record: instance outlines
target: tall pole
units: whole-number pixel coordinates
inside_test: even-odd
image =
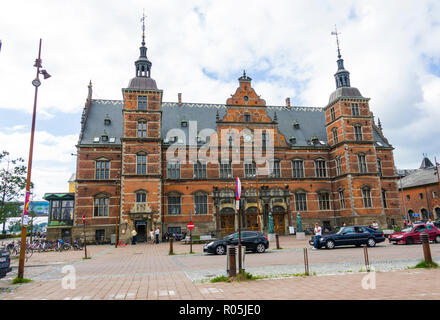
[[[259,192],[258,175],[258,170],[256,170],[256,183],[257,201],[257,218],[260,231],[261,232],[263,233],[263,225],[262,220],[260,216],[260,212],[259,207],[260,206],[259,199]]]
[[[241,242],[241,213],[243,209],[242,206],[242,200],[239,200],[239,204],[240,204],[238,211],[238,256],[239,262],[238,260],[239,269],[239,273],[243,272],[242,271],[242,261]]]
[[[436,172],[438,181],[437,188],[437,199],[439,199],[440,197],[440,180],[439,165],[436,159],[436,156],[435,158]],[[437,218],[440,219],[440,215],[437,215]]]
[[[402,199],[404,207],[404,216],[407,222],[408,223],[409,223],[408,216],[408,214],[406,210],[406,204],[405,202],[403,189],[402,182],[402,177],[400,174],[400,184]]]
[[[33,152],[34,136],[35,128],[36,110],[37,102],[38,88],[41,83],[39,79],[40,70],[41,64],[41,49],[42,39],[40,39],[39,45],[39,49],[38,58],[36,62],[37,71],[36,74],[36,78],[32,82],[35,87],[34,103],[33,110],[32,124],[30,142],[30,144],[27,173],[26,188],[25,204],[22,219],[21,243],[18,272],[18,278],[22,279],[24,274],[25,253],[26,249],[26,237],[28,220],[29,216],[28,215],[29,203],[31,180],[31,175]]]
[[[193,253],[192,248],[192,227],[190,230],[190,253]],[[192,208],[190,211],[190,222],[192,222]]]

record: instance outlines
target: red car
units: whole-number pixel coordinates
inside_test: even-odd
[[[424,224],[418,224],[414,226],[401,230],[403,231],[393,233],[389,237],[389,241],[395,244],[408,244],[419,243],[421,242],[420,235],[423,231],[424,232],[428,233],[430,241],[435,241],[436,243],[440,243],[440,229],[439,229],[432,225],[422,223]]]

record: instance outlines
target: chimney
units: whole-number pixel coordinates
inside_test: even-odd
[[[88,87],[88,98],[86,98],[90,101],[92,98],[92,81],[90,80]]]
[[[178,93],[178,106],[182,106],[182,93]]]
[[[288,109],[292,109],[291,108],[290,98],[288,98],[290,97],[286,98],[286,106]]]

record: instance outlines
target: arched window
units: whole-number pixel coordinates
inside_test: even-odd
[[[99,194],[95,196],[94,201],[94,215],[95,217],[108,216],[109,214],[109,195],[105,194]]]
[[[334,144],[337,144],[339,142],[338,139],[338,134],[337,129],[335,126],[332,130],[332,132]]]

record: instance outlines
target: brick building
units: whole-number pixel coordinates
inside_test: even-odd
[[[122,91],[122,100],[93,100],[91,83],[81,122],[81,129],[77,150],[74,235],[82,233],[82,217],[85,216],[89,238],[104,236],[107,240],[117,229],[121,239],[128,238],[131,230],[135,228],[141,241],[150,229],[159,225],[161,232],[186,231],[186,225],[191,218],[196,226],[194,234],[226,234],[237,229],[238,221],[234,197],[235,177],[240,177],[243,188],[243,207],[242,226],[248,229],[267,230],[269,212],[273,213],[276,233],[287,234],[289,225],[296,226],[296,216],[299,211],[305,227],[310,228],[316,220],[329,229],[344,223],[368,224],[375,218],[383,226],[402,221],[396,174],[394,169],[393,148],[376,125],[369,107],[369,98],[363,97],[357,88],[351,87],[349,71],[345,70],[340,53],[337,61],[338,69],[335,75],[336,89],[323,107],[293,107],[288,97],[284,106],[268,106],[252,87],[252,79],[244,73],[238,80],[238,87],[224,104],[184,103],[180,93],[177,102],[162,102],[162,91],[151,76],[152,64],[148,58],[143,34],[139,58],[135,63],[135,76]]]
[[[426,221],[430,218],[434,220],[440,219],[440,201],[439,197],[440,191],[440,181],[437,173],[438,167],[434,166],[430,160],[426,157],[423,158],[420,168],[412,173],[401,178],[399,185],[403,205],[409,219],[413,221],[420,220]]]

